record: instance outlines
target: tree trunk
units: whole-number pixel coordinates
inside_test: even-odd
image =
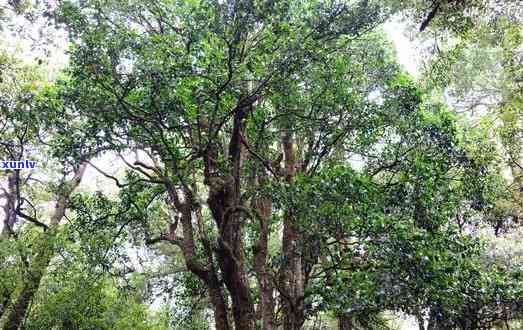
[[[219,244],[218,260],[224,282],[231,296],[234,318],[236,329],[247,330],[255,328],[255,320],[254,305],[252,300],[246,272],[245,258],[243,242],[243,231],[239,223],[241,219],[229,212],[232,216],[226,217],[226,223],[222,228],[220,235]]]
[[[211,302],[214,310],[215,324],[217,330],[227,330],[231,329],[229,322],[226,302],[225,304],[224,293],[217,277],[216,272],[213,266],[212,255],[207,255],[208,259],[209,265],[203,265],[197,260],[193,226],[192,221],[192,213],[191,196],[185,195],[186,202],[182,203],[178,198],[176,193],[173,189],[169,189],[170,196],[175,208],[181,213],[181,217],[183,236],[181,239],[176,237],[176,232],[172,231],[169,235],[171,240],[180,246],[183,254],[187,269],[204,281],[207,287]],[[207,251],[208,254],[212,252]]]
[[[257,243],[255,247],[255,266],[256,276],[260,292],[261,299],[259,308],[261,316],[262,329],[267,330],[272,330],[274,327],[274,301],[272,295],[273,291],[273,287],[267,272],[267,264],[269,223],[272,209],[272,204],[270,200],[262,197],[253,201],[253,207],[258,213],[260,224],[260,235]]]
[[[418,318],[417,316],[417,319],[419,330],[426,330],[425,327],[425,321],[423,317],[419,316]]]
[[[429,330],[437,330],[438,328],[438,324],[436,316],[436,309],[432,308],[431,309],[429,315],[428,323],[426,329]]]
[[[350,317],[346,315],[342,314],[338,316],[338,329],[341,330],[352,330],[352,321]]]
[[[0,294],[2,294],[0,297],[0,320],[9,302],[9,297],[11,296],[12,292],[9,290],[5,290]]]
[[[16,330],[20,328],[23,321],[30,302],[35,293],[38,286],[37,286],[35,282],[30,283],[24,281],[17,294],[16,299],[8,308],[5,312],[3,316],[0,320],[0,329],[5,330]]]
[[[221,187],[221,191],[213,196],[220,196],[222,204],[216,201],[212,203],[215,209],[214,215],[218,216],[215,220],[219,227],[220,234],[218,260],[225,284],[231,295],[235,325],[237,330],[250,330],[255,328],[255,312],[246,270],[246,262],[243,232],[244,214],[244,207],[241,195],[242,176],[241,172],[245,155],[245,149],[242,142],[244,132],[243,119],[247,110],[253,110],[251,105],[244,107],[239,107],[234,114],[234,123],[233,130],[229,144],[228,155],[231,167],[231,175]]]
[[[211,303],[213,304],[215,324],[216,330],[227,330],[231,329],[229,323],[228,315],[227,310],[227,306],[224,299],[223,291],[217,280],[212,282],[208,284]]]
[[[281,286],[284,291],[284,302],[283,306],[284,316],[284,330],[296,330],[301,328],[304,320],[304,307],[303,302],[304,286],[301,262],[301,257],[297,251],[297,238],[296,231],[292,223],[292,218],[284,219],[283,250],[285,258],[284,271],[284,280]]]
[[[4,219],[2,231],[0,237],[6,237],[10,235],[16,222],[15,202],[16,200],[16,188],[17,180],[15,172],[10,172],[7,176],[8,185],[7,186],[7,190],[5,195],[6,199],[6,203],[3,207],[5,215],[5,219]]]
[[[299,237],[299,233],[294,222],[294,217],[290,210],[284,217],[283,223],[282,250],[285,260],[282,266],[282,270],[280,280],[280,290],[283,296],[283,306],[284,320],[283,325],[285,330],[293,330],[300,329],[304,321],[304,306],[303,302],[304,292],[304,278],[301,255],[298,250],[298,244],[304,240]],[[284,135],[282,139],[282,144],[284,153],[286,182],[292,183],[298,168],[298,163],[296,155],[294,139],[289,129]]]
[[[52,248],[50,239],[46,239],[40,249],[42,254],[36,257],[30,269],[27,273],[26,276],[12,294],[13,299],[11,300],[0,321],[0,329],[5,330],[15,330],[20,328],[24,320],[31,302],[39,287],[42,278],[50,261],[52,253],[50,253]]]

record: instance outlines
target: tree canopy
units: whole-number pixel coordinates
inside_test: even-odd
[[[50,26],[67,31],[68,63],[50,82],[45,77],[46,63],[25,64],[7,53],[0,56],[0,156],[7,161],[38,160],[38,168],[0,171],[4,216],[0,246],[0,328],[136,329],[390,329],[390,314],[410,315],[421,329],[490,329],[504,322],[516,327],[523,313],[522,257],[504,258],[492,253],[494,237],[518,233],[522,207],[521,100],[521,18],[511,0],[495,5],[487,1],[390,1],[98,0],[10,3],[4,9],[21,16],[25,10],[46,18]],[[398,15],[410,21],[417,31],[444,35],[435,54],[424,54],[423,79],[412,78],[398,63],[394,49],[382,26]],[[521,254],[520,242],[513,242],[507,255]],[[104,183],[94,188],[93,176]]]

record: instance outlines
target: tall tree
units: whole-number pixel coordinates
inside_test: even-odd
[[[132,172],[124,186],[136,186],[124,196],[143,203],[143,195],[156,191],[152,198],[164,198],[169,223],[164,233],[146,238],[148,244],[167,241],[180,248],[187,269],[204,283],[213,307],[216,329],[254,329],[257,319],[263,328],[299,329],[314,311],[315,298],[324,296],[328,309],[350,317],[388,308],[412,309],[411,292],[425,291],[446,306],[452,303],[437,294],[442,285],[436,280],[451,281],[438,259],[463,267],[461,256],[474,255],[474,245],[454,229],[453,222],[469,204],[477,205],[488,161],[477,162],[468,155],[453,124],[454,120],[441,106],[425,102],[422,92],[398,68],[380,35],[372,32],[395,9],[373,1],[338,2],[334,1],[195,1],[180,3],[168,1],[112,1],[64,2],[57,13],[74,41],[66,106],[88,121],[89,134],[100,138],[116,150],[136,149],[146,156],[127,164]],[[424,270],[427,276],[404,289],[394,286],[400,282],[395,267],[387,279],[372,274],[372,270],[392,268],[391,259],[410,276]],[[403,303],[376,304],[378,283],[390,281],[392,288],[382,288]],[[360,157],[362,176],[352,170],[336,172],[337,165],[356,167],[355,157]],[[140,214],[144,222],[155,220],[146,207]],[[340,175],[347,186],[335,185]],[[326,214],[332,217],[332,224],[325,222]],[[339,197],[328,189],[340,189]],[[381,251],[375,244],[390,247]],[[307,193],[319,193],[308,200]],[[292,196],[304,196],[296,202]],[[431,247],[435,255],[427,256]]]

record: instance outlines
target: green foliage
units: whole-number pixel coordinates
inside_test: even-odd
[[[35,305],[25,324],[26,329],[59,328],[68,329],[72,328],[77,329],[166,329],[166,325],[161,320],[152,318],[144,305],[132,297],[118,291],[110,279],[91,275],[81,272],[77,273],[69,271],[61,276],[47,279],[35,301]]]
[[[277,324],[297,316],[295,328],[317,316],[349,317],[357,328],[386,328],[383,311],[400,311],[432,322],[436,329],[473,329],[492,325],[494,320],[518,318],[522,310],[522,271],[487,258],[487,247],[475,232],[482,223],[493,223],[498,235],[501,222],[518,217],[518,192],[508,190],[499,163],[506,153],[512,160],[512,174],[517,185],[521,119],[520,67],[514,58],[521,43],[521,30],[511,20],[498,19],[492,31],[478,18],[488,5],[485,1],[406,1],[218,1],[88,0],[60,2],[53,14],[71,37],[70,64],[53,86],[40,87],[37,74],[4,54],[0,56],[0,119],[3,126],[0,156],[21,158],[44,150],[51,164],[46,182],[16,191],[18,203],[35,201],[33,224],[48,223],[50,200],[66,207],[64,220],[43,231],[24,222],[8,238],[0,240],[0,293],[6,295],[32,283],[37,289],[23,327],[30,329],[54,328],[77,329],[207,329],[221,300],[237,329],[244,310],[254,318],[261,305],[265,285],[275,305],[271,313]],[[378,25],[399,11],[416,18],[425,26],[456,36],[430,65],[425,88],[401,71]],[[70,194],[76,183],[58,179],[105,151],[135,155],[135,161],[123,161],[129,169],[122,178],[103,175],[118,187],[117,194],[88,193]],[[463,99],[493,85],[499,90],[487,100],[495,99],[496,116],[485,116],[477,128],[435,99],[437,89],[446,88],[452,97]],[[503,125],[491,130],[488,119],[499,119]],[[156,314],[148,308],[161,300],[165,303]],[[46,274],[35,283],[26,273]],[[503,148],[490,141],[498,135]]]

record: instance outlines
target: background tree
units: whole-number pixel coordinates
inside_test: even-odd
[[[45,273],[56,252],[56,236],[69,204],[70,197],[81,181],[87,164],[86,160],[101,150],[95,143],[88,145],[86,140],[74,139],[66,134],[74,127],[80,128],[80,122],[60,111],[60,117],[56,117],[58,108],[51,110],[52,106],[59,107],[59,101],[53,98],[53,92],[45,87],[46,82],[35,68],[18,62],[3,54],[2,61],[0,119],[3,129],[0,144],[0,154],[3,159],[13,161],[30,161],[36,163],[35,168],[46,165],[55,172],[36,171],[30,168],[4,171],[7,186],[2,189],[3,211],[2,242],[8,249],[2,262],[6,264],[6,273],[15,281],[8,283],[2,296],[2,315],[0,322],[2,329],[17,329],[23,321]]]

